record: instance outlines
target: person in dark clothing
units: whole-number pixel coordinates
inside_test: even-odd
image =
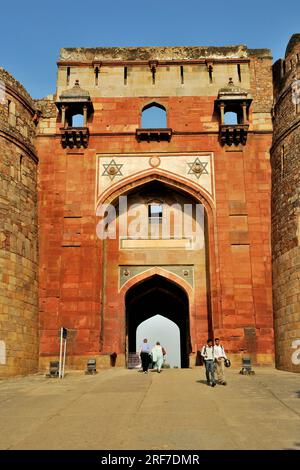
[[[147,339],[145,338],[143,341],[143,342],[140,349],[140,356],[142,364],[143,371],[146,375],[148,372],[148,371],[150,360],[151,347],[150,346]]]

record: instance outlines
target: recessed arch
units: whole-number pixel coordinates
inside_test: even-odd
[[[238,113],[235,111],[226,111],[224,115],[224,124],[227,125],[235,125],[239,124],[239,122]]]
[[[155,266],[146,270],[138,275],[134,276],[125,283],[124,283],[120,291],[124,299],[129,289],[139,284],[145,280],[155,276],[159,276],[165,278],[171,282],[180,286],[183,291],[185,291],[191,302],[193,295],[193,288],[186,281],[175,274],[159,266]]]
[[[215,203],[211,195],[203,188],[189,180],[168,171],[155,168],[156,169],[151,169],[141,172],[137,175],[133,175],[129,177],[125,178],[111,186],[101,194],[97,201],[96,205],[103,204],[114,204],[121,195],[126,195],[131,191],[153,181],[157,181],[186,195],[193,198],[197,201],[203,204],[207,211],[213,216]]]
[[[126,333],[127,353],[135,352],[136,348],[136,337],[137,327],[146,320],[156,315],[160,315],[173,322],[177,325],[180,331],[180,345],[181,367],[189,367],[189,355],[192,349],[191,344],[189,307],[190,303],[189,298],[186,292],[179,284],[159,274],[155,274],[137,282],[127,289],[125,297],[126,315]]]
[[[72,115],[70,118],[71,122],[70,126],[75,128],[79,128],[84,127],[84,118],[83,113],[79,113]]]
[[[154,101],[152,101],[142,106],[141,110],[142,112],[146,110],[151,108],[152,107],[156,107],[166,112],[167,111],[166,107],[162,104],[158,102]]]
[[[144,338],[147,338],[150,345],[154,345],[158,340],[167,352],[166,359],[166,363],[173,367],[175,366],[180,367],[181,362],[180,339],[180,330],[177,324],[173,321],[161,315],[157,314],[140,323],[137,328],[136,335],[136,349],[138,352]]]
[[[147,104],[142,108],[141,113],[141,128],[145,128],[149,129],[154,128],[167,128],[167,112],[165,107],[161,104],[153,101],[153,102]]]
[[[166,189],[200,203],[205,207],[205,224],[206,278],[201,285],[201,294],[194,296],[193,287],[183,278],[179,278],[171,273],[163,273],[156,270],[161,268],[151,267],[152,272],[138,274],[124,283],[118,290],[119,307],[124,313],[124,336],[126,319],[126,295],[129,289],[153,274],[160,274],[181,287],[189,298],[189,319],[191,342],[194,352],[199,336],[199,330],[205,332],[200,334],[204,337],[215,328],[219,328],[220,296],[219,276],[215,268],[217,252],[215,241],[216,233],[214,202],[210,195],[205,193],[205,190],[195,183],[175,174],[156,168],[152,168],[137,175],[133,175],[115,183],[102,193],[96,204],[112,204],[117,208],[120,196],[131,196],[136,192],[141,195],[147,186],[151,187],[153,183],[165,185]],[[99,240],[98,248],[100,253],[112,253],[119,249],[120,245],[118,240]],[[110,321],[106,313],[106,300],[110,294],[105,294],[101,316],[103,324],[101,331],[105,329]],[[200,327],[197,319],[200,313],[202,319]],[[125,346],[125,337],[124,337],[123,350],[128,352]],[[113,348],[104,344],[104,347]]]

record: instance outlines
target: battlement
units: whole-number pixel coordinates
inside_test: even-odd
[[[254,96],[254,106],[258,106],[260,112],[270,112],[270,103],[264,104],[264,97],[272,94],[272,85],[269,73],[272,63],[272,57],[270,49],[248,49],[246,45],[240,44],[221,47],[199,46],[153,47],[107,47],[85,48],[61,48],[58,63],[57,98],[65,90],[73,87],[77,79],[81,87],[89,92],[91,98],[140,97],[144,96],[153,97],[168,97],[191,96],[216,97],[220,88],[224,87],[232,77],[234,83],[249,91]],[[267,83],[268,90],[264,89]]]
[[[300,46],[300,33],[295,33],[297,34],[293,34],[290,39],[286,48],[285,57],[288,57],[292,52],[293,54],[294,50],[299,48]]]
[[[8,87],[14,92],[18,95],[18,97],[23,99],[28,107],[32,108],[32,112],[35,108],[34,101],[30,95],[21,83],[17,80],[7,71],[4,68],[0,67],[0,80],[4,83],[6,87]]]
[[[273,65],[273,74],[274,90],[275,98],[278,99],[281,93],[285,91],[290,85],[293,80],[300,78],[300,34],[299,33],[292,35],[287,46],[284,59],[280,58]]]
[[[249,49],[244,45],[233,45],[231,46],[218,47],[204,46],[187,46],[165,47],[117,47],[75,48],[60,48],[60,54],[59,63],[64,62],[85,62],[110,61],[119,62],[117,61],[137,62],[153,60],[170,61],[190,61],[212,59],[217,60],[242,59],[246,59],[250,57],[255,56],[262,58],[272,58],[270,49]]]
[[[8,72],[4,69],[0,67],[0,92],[2,95],[2,100],[0,110],[0,129],[5,135],[10,136],[22,147],[25,146],[26,150],[30,153],[35,161],[37,159],[34,148],[34,142],[36,131],[36,119],[37,119],[35,102],[19,81],[18,81]]]

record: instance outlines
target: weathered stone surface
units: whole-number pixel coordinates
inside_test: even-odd
[[[263,58],[271,58],[271,51],[268,49],[249,49],[244,45],[234,45],[232,46],[214,47],[195,46],[159,47],[117,47],[75,48],[61,48],[59,61],[66,62],[71,61],[78,62],[82,61],[87,62],[108,60],[112,60],[116,62],[120,62],[126,60],[138,61],[149,60],[167,60],[176,61],[213,58],[222,59],[232,59],[245,58],[249,56],[255,56]]]
[[[300,341],[300,105],[293,102],[291,85],[296,79],[300,81],[300,37],[297,33],[291,39],[287,47],[285,60],[279,59],[274,65],[273,70],[275,95],[274,112],[274,127],[273,144],[271,152],[272,172],[272,236],[273,258],[273,285],[274,315],[276,339],[276,363],[278,368],[300,372],[300,366],[299,361],[292,360],[292,355],[296,348],[295,341]]]
[[[34,146],[35,126],[33,119],[35,112],[33,100],[19,83],[4,70],[0,68],[0,80],[2,80],[3,101],[0,106],[0,148],[1,152],[0,169],[0,309],[0,339],[4,345],[4,352],[0,365],[0,375],[5,376],[31,373],[36,371],[38,366],[38,244],[37,221],[37,157]]]
[[[271,364],[273,360],[273,325],[271,279],[270,208],[271,176],[269,154],[272,136],[271,108],[272,96],[271,56],[268,50],[249,50],[244,45],[225,48],[128,48],[62,49],[58,69],[56,100],[79,80],[80,87],[88,92],[93,104],[93,112],[88,118],[89,140],[87,148],[62,148],[59,136],[63,116],[61,108],[56,118],[48,113],[41,118],[37,138],[39,158],[40,284],[40,362],[43,369],[58,352],[58,329],[63,324],[74,332],[70,345],[69,365],[75,367],[90,356],[106,358],[114,351],[119,362],[123,362],[126,351],[126,293],[137,284],[152,276],[161,276],[178,285],[187,293],[189,301],[189,335],[187,339],[191,364],[197,350],[212,332],[221,337],[233,357],[240,361],[241,351],[246,349],[255,362]],[[144,204],[153,198],[169,201],[202,202],[206,211],[206,230],[205,249],[182,250],[179,244],[160,242],[152,243],[112,240],[100,241],[95,233],[98,220],[95,203],[116,201],[119,196],[129,193],[136,204]],[[247,118],[249,127],[246,145],[221,146],[219,140],[219,114],[214,106],[220,89],[227,85],[230,76],[239,87],[248,91],[253,99]],[[167,111],[167,128],[173,132],[170,141],[137,141],[135,130],[141,128],[141,110],[153,102],[157,103]],[[184,276],[176,276],[176,269],[190,265],[194,275],[193,283],[185,282]],[[136,273],[120,286],[119,274],[122,266]],[[193,172],[193,163],[198,159],[202,166],[201,175]],[[249,340],[248,330],[254,333]]]
[[[146,375],[130,370],[121,369],[99,370],[95,376],[86,375],[82,372],[68,372],[64,380],[48,379],[39,375],[2,381],[0,387],[0,401],[5,404],[0,411],[1,426],[7,431],[0,433],[0,449],[21,450],[95,450],[95,463],[103,463],[101,452],[106,449],[113,456],[112,450],[137,450],[154,449],[154,457],[159,451],[165,463],[171,450],[186,449],[185,464],[190,456],[197,463],[199,450],[266,450],[293,449],[299,451],[300,422],[299,378],[296,374],[264,367],[254,367],[255,375],[248,377],[238,373],[241,367],[226,369],[227,387],[217,385],[213,390],[206,385],[204,366],[191,369],[163,369],[161,375],[153,371]],[[140,432],[141,427],[146,427],[148,432]],[[164,421],[158,433],[157,428]],[[178,458],[172,462],[178,464]]]
[[[96,356],[103,367],[111,365],[111,353],[117,353],[117,365],[124,365],[126,357],[126,293],[149,276],[160,276],[179,286],[188,296],[188,345],[191,365],[197,351],[210,333],[220,336],[234,361],[239,361],[243,350],[248,352],[257,363],[272,363],[274,354],[271,259],[271,171],[269,151],[272,141],[272,109],[274,88],[272,166],[273,176],[272,219],[273,271],[273,293],[278,367],[298,371],[300,366],[291,363],[292,343],[300,337],[299,310],[300,169],[299,110],[291,101],[291,83],[299,74],[299,35],[294,35],[288,45],[285,60],[274,63],[272,83],[272,58],[268,49],[249,49],[243,45],[224,47],[85,48],[62,48],[59,62],[56,94],[34,101],[19,83],[1,68],[0,79],[5,85],[5,102],[0,108],[1,177],[0,181],[1,245],[1,355],[0,373],[9,374],[25,373],[36,369],[38,352],[37,339],[37,160],[36,147],[39,155],[39,277],[40,366],[43,370],[58,353],[58,330],[62,324],[70,329],[68,367],[83,367],[88,356]],[[96,208],[99,202],[115,202],[120,195],[129,194],[136,204],[148,204],[151,199],[165,199],[169,204],[180,201],[201,203],[205,209],[205,244],[201,249],[182,250],[186,240],[158,241],[152,243],[130,240],[98,240],[96,232],[97,223]],[[228,83],[230,77],[239,88],[246,90],[253,100],[246,113],[247,139],[244,145],[219,145],[220,116],[215,104],[220,89]],[[89,141],[61,146],[61,133],[76,133],[69,122],[62,123],[62,106],[56,106],[63,91],[71,90],[77,80],[91,99],[92,105],[85,116]],[[135,132],[141,128],[141,111],[154,102],[166,110],[169,139],[138,140]],[[192,283],[176,273],[185,271],[193,276]],[[131,274],[119,284],[124,265]],[[194,171],[196,161],[201,167],[200,174]]]

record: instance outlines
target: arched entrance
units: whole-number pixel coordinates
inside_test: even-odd
[[[167,352],[166,359],[166,363],[172,367],[180,367],[181,363],[180,333],[179,327],[171,320],[161,315],[157,314],[139,324],[136,331],[136,350],[138,351],[140,346],[142,343],[144,338],[147,338],[151,345],[159,341]]]
[[[177,325],[180,331],[180,345],[181,367],[189,367],[189,356],[191,349],[189,315],[189,303],[188,296],[179,285],[159,275],[154,275],[132,286],[128,291],[125,298],[126,308],[126,326],[127,352],[135,352],[136,348],[136,332],[139,325],[146,320],[156,315],[160,315],[169,319]]]
[[[183,178],[156,168],[144,172],[140,175],[117,182],[102,193],[99,203],[111,204],[116,208],[112,219],[115,223],[114,237],[101,240],[99,244],[99,256],[102,269],[101,277],[100,342],[100,351],[105,353],[115,351],[128,366],[128,353],[136,351],[135,337],[137,327],[142,318],[147,319],[159,313],[175,322],[180,329],[181,339],[181,367],[189,367],[189,359],[193,363],[196,352],[203,344],[212,330],[219,327],[219,315],[220,299],[215,261],[215,241],[214,208],[213,203],[201,188],[191,181],[187,185]],[[192,221],[192,231],[197,225],[197,217],[196,204],[205,210],[198,212],[204,216],[199,225],[203,243],[194,243],[195,236],[187,237],[184,230],[179,234],[172,229],[183,226],[184,217],[180,218],[179,206],[184,209],[192,204],[192,213],[187,212],[187,220]],[[159,290],[159,299],[150,311],[148,306],[152,300],[151,295],[147,294],[152,289]],[[159,228],[164,226],[164,219],[171,228],[169,239]],[[140,209],[144,219],[138,224],[136,215]],[[152,237],[152,221],[154,227],[159,227],[157,236]],[[121,204],[120,196],[126,196],[126,205]],[[138,233],[138,237],[130,230],[136,226]],[[143,231],[141,227],[145,222],[147,230]],[[167,307],[174,304],[174,312]],[[166,306],[165,311],[161,312],[161,305]],[[137,311],[143,312],[137,317]],[[133,358],[129,363],[135,363]]]

